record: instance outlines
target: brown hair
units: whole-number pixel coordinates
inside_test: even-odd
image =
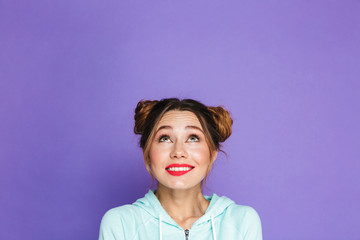
[[[166,98],[159,101],[155,100],[154,101],[144,100],[139,101],[136,107],[134,119],[135,119],[134,133],[141,135],[140,146],[143,150],[145,166],[153,179],[153,176],[149,164],[149,157],[150,144],[153,139],[157,125],[165,113],[172,110],[189,111],[196,115],[204,131],[205,136],[210,152],[210,158],[212,159],[213,151],[222,151],[220,143],[225,141],[230,136],[232,131],[231,128],[233,122],[228,111],[220,106],[216,107],[206,106],[198,101],[191,99],[186,99],[180,100],[176,98]],[[205,181],[213,163],[212,160],[206,174]]]

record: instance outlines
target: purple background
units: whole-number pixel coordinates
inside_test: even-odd
[[[229,157],[220,154],[209,180],[207,194],[214,192],[230,197],[238,203],[253,206],[262,218],[264,240],[293,239],[360,239],[360,186],[359,182],[360,154],[360,0],[288,1],[107,1],[91,0],[27,1],[1,0],[0,5],[0,239],[12,240],[27,239],[97,239],[101,216],[110,208],[134,201],[145,194],[151,181],[144,167],[137,137],[132,133],[134,108],[140,99],[159,99],[165,97],[195,98],[209,105],[224,105],[231,111],[234,121],[233,134],[223,146]]]

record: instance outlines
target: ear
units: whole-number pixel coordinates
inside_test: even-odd
[[[212,157],[211,161],[212,163],[216,160],[218,152],[219,151],[215,150],[212,152]]]
[[[147,159],[149,159],[149,152],[147,157],[145,154],[145,152],[143,148],[142,151],[142,152],[144,160]]]

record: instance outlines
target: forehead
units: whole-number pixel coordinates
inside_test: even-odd
[[[157,130],[160,126],[167,125],[174,127],[179,126],[196,126],[202,129],[201,124],[199,120],[195,114],[189,111],[170,110],[172,111],[170,111],[166,112],[160,120],[158,124]]]

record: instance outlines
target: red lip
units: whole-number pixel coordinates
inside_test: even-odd
[[[194,166],[186,164],[171,164],[166,167],[166,171],[170,174],[174,176],[180,176],[185,174],[191,171],[194,167]],[[192,168],[186,171],[171,171],[167,169],[172,167],[188,167]]]
[[[166,168],[175,167],[190,167],[194,168],[194,166],[186,164],[171,164],[166,167]]]

